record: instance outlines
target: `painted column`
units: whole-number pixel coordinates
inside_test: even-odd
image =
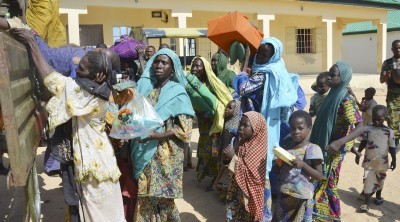
[[[79,15],[82,14],[87,14],[87,10],[85,9],[68,9],[60,8],[59,10],[60,14],[67,14],[68,16],[68,39],[70,44],[73,44],[80,45],[80,37],[79,32],[80,34],[79,25]]]
[[[336,21],[336,19],[326,19],[322,19],[323,24],[324,32],[323,30],[324,36],[323,40],[322,61],[322,69],[325,70],[329,70],[333,63],[333,25]]]
[[[263,24],[263,26],[261,27],[263,27],[262,31],[264,35],[264,37],[270,37],[270,22],[271,20],[275,20],[275,15],[268,15],[258,14],[257,17],[258,20],[262,20]]]
[[[386,58],[386,53],[387,47],[386,49],[387,41],[387,25],[386,21],[378,21],[374,22],[374,25],[377,26],[377,54],[376,69],[378,73],[380,73],[382,64]]]
[[[178,21],[178,28],[187,28],[186,18],[188,17],[192,17],[192,13],[174,13],[174,12],[170,15],[173,17],[177,17]],[[179,56],[183,56],[184,54],[184,38],[179,38]]]

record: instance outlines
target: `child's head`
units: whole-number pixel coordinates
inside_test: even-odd
[[[329,74],[329,72],[322,72],[324,73],[320,73],[317,77],[316,84],[316,92],[320,94],[320,95],[324,95],[325,93],[329,91],[330,88],[327,83],[327,79]]]
[[[370,100],[371,98],[372,100],[376,92],[375,88],[371,87],[370,87],[366,89],[365,92],[365,99]]]
[[[290,129],[291,135],[295,142],[299,143],[303,141],[308,138],[311,132],[312,124],[312,120],[310,115],[306,112],[302,110],[299,110],[292,113],[289,119]]]
[[[381,127],[384,126],[384,123],[388,115],[388,111],[386,107],[382,105],[377,105],[373,108],[372,113],[372,120],[373,126],[377,127]]]
[[[238,130],[238,133],[241,140],[246,141],[252,138],[253,134],[253,130],[252,125],[249,118],[245,115],[243,115],[240,122]]]
[[[224,113],[224,117],[227,118],[231,118],[235,115],[234,114],[236,107],[236,102],[235,100],[231,100],[227,105]]]
[[[263,115],[257,112],[253,111],[249,111],[249,112],[244,113],[241,119],[238,130],[238,134],[240,138],[241,141],[243,142],[247,141],[251,139],[258,140],[265,142],[267,141],[267,130],[266,121]]]

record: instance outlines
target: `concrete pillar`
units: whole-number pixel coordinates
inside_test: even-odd
[[[262,31],[264,35],[264,37],[269,37],[271,36],[270,29],[270,22],[271,20],[275,20],[275,15],[268,15],[258,14],[257,17],[258,20],[262,20],[263,24],[262,27],[263,27]]]
[[[60,8],[59,11],[60,14],[67,14],[68,16],[68,39],[70,44],[73,44],[80,45],[80,37],[79,32],[80,34],[79,25],[79,15],[82,14],[87,14],[87,10],[85,9],[68,9]]]
[[[378,73],[380,73],[382,64],[383,62],[386,58],[386,53],[387,47],[386,49],[387,43],[387,23],[382,21],[373,22],[375,23],[373,24],[377,26],[377,54],[376,69]]]
[[[324,38],[323,39],[322,62],[322,69],[325,70],[329,70],[333,63],[333,23],[336,22],[336,19],[326,19],[322,18],[323,26],[323,33]]]
[[[170,15],[173,17],[177,17],[178,21],[178,28],[187,28],[186,18],[188,17],[192,17],[192,13],[174,13],[174,12]],[[179,56],[183,56],[184,54],[184,38],[179,38]]]

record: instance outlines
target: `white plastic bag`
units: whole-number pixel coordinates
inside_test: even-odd
[[[136,91],[135,96],[130,102],[120,108],[118,112],[117,118],[115,118],[112,124],[112,128],[109,136],[118,139],[132,139],[148,135],[154,130],[162,126],[163,126],[164,122],[154,109],[150,103],[145,99],[145,97]]]

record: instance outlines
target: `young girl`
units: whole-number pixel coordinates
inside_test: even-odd
[[[367,125],[365,129],[364,137],[357,152],[361,152],[366,147],[367,147],[362,165],[364,169],[364,184],[363,193],[365,202],[361,205],[360,209],[363,211],[368,211],[370,206],[370,198],[376,191],[376,198],[374,202],[377,206],[383,204],[383,199],[381,195],[387,170],[390,169],[394,170],[396,167],[396,148],[394,134],[393,130],[386,126],[384,126],[384,122],[388,115],[387,107],[380,105],[376,105],[372,111],[372,124]],[[389,152],[391,156],[391,163],[389,168],[389,161],[388,156]],[[355,161],[358,165],[360,157],[357,156]]]
[[[238,147],[235,152],[232,147],[225,148],[224,152],[227,156],[236,160],[235,172],[231,177],[231,185],[227,195],[227,221],[261,221],[263,217],[264,194],[264,190],[266,179],[266,171],[267,137],[267,128],[265,119],[261,114],[253,111],[250,111],[243,114],[238,130],[239,138]]]
[[[281,183],[280,192],[277,205],[273,217],[273,221],[312,221],[312,205],[310,204],[313,197],[314,191],[313,186],[309,179],[321,180],[322,176],[322,169],[323,155],[320,147],[309,142],[312,125],[311,117],[307,112],[299,110],[294,112],[290,117],[289,122],[290,124],[291,136],[285,140],[282,146],[285,149],[296,157],[291,163],[291,165],[288,164],[279,159],[276,160],[280,171],[280,179]]]
[[[219,158],[220,168],[219,173],[214,182],[214,186],[216,185],[217,189],[221,191],[220,199],[225,201],[226,191],[227,186],[222,182],[220,182],[222,178],[226,178],[225,176],[227,175],[228,169],[226,165],[229,164],[230,158],[224,155],[222,151],[233,143],[233,140],[238,129],[241,116],[241,103],[239,99],[237,99],[229,102],[226,107],[224,115],[224,127],[220,137],[219,138],[219,154],[220,154]]]

